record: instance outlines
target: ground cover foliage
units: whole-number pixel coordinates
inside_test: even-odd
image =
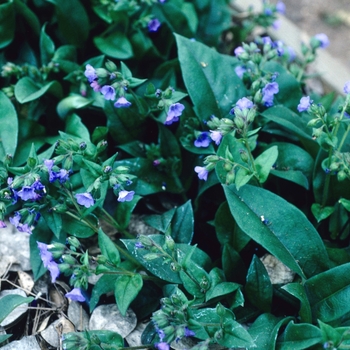
[[[326,35],[318,34],[302,46],[303,57],[296,58],[292,49],[265,36],[251,35],[254,27],[278,26],[277,13],[285,10],[282,1],[275,5],[264,0],[263,12],[236,13],[227,0],[92,0],[14,0],[0,2],[1,91],[0,96],[0,226],[6,227],[5,217],[20,231],[30,235],[31,262],[34,279],[38,280],[49,270],[51,282],[66,281],[72,288],[65,296],[80,303],[91,313],[107,294],[112,295],[121,315],[131,308],[140,320],[151,320],[142,335],[142,348],[170,349],[186,338],[193,339],[191,349],[207,349],[214,343],[226,348],[270,349],[345,349],[350,347],[350,282],[349,227],[350,195],[349,177],[350,83],[344,82],[344,97],[332,93],[320,97],[308,88],[308,66],[328,43]],[[121,335],[103,329],[64,333],[61,341],[65,349],[121,349],[129,346]],[[35,306],[34,296],[8,296],[0,299],[0,322],[18,305],[25,303]],[[128,229],[133,214],[139,214],[158,233],[133,236]],[[271,280],[263,258],[271,257],[282,263],[289,276],[286,280]],[[94,286],[87,281],[92,274],[102,275]],[[92,242],[97,242],[98,252],[90,250]],[[1,335],[0,342],[5,342],[11,335]],[[104,232],[107,224],[113,232]]]

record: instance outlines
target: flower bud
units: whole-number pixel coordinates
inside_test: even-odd
[[[77,238],[73,236],[69,236],[67,239],[68,244],[69,244],[74,247],[77,248],[79,248],[81,246],[80,242]]]
[[[175,245],[175,241],[173,239],[170,235],[166,235],[165,238],[165,242],[168,249],[172,251],[173,250],[174,250]]]
[[[73,271],[73,269],[70,265],[66,263],[61,263],[63,264],[58,264],[58,265],[60,272],[61,272],[66,275],[71,275]]]
[[[109,60],[107,60],[107,63],[106,61],[105,65],[108,71],[113,72],[117,70],[117,67],[115,63]]]
[[[235,177],[235,173],[232,169],[232,171],[228,172],[226,176],[226,180],[225,181],[226,185],[230,185],[234,183]]]
[[[155,253],[149,253],[143,256],[143,257],[146,261],[150,261],[156,259],[160,257],[159,254]]]
[[[65,263],[70,265],[74,265],[77,264],[77,260],[73,257],[70,255],[62,255],[62,259],[64,262]]]
[[[312,127],[316,126],[320,120],[317,118],[313,119],[311,119],[307,124],[307,126]]]
[[[108,71],[106,69],[102,68],[97,68],[96,70],[95,68],[96,75],[97,73],[98,78],[106,78],[108,75]]]
[[[227,162],[225,162],[223,168],[224,166],[224,169],[228,172],[230,172],[232,169],[233,165],[231,163]]]
[[[238,130],[239,129],[243,129],[243,128],[245,124],[243,118],[241,117],[236,116],[234,119],[234,122]]]
[[[339,171],[337,174],[337,178],[339,182],[340,180],[340,182],[345,180],[347,177],[347,176],[344,170]]]
[[[224,306],[220,303],[218,303],[216,307],[216,312],[220,317],[224,317],[226,313],[226,310]]]
[[[146,247],[150,247],[153,246],[153,242],[148,236],[144,235],[140,235],[138,238],[141,243]]]
[[[100,153],[104,151],[107,147],[108,146],[108,142],[104,140],[103,140],[98,143],[96,149],[97,147],[97,152]]]

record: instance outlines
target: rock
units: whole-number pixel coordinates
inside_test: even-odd
[[[17,323],[24,315],[27,312],[28,308],[28,304],[25,303],[20,305],[11,312],[0,324],[2,327],[6,328],[10,327]],[[15,294],[20,295],[24,297],[27,297],[26,293],[22,290],[18,289],[14,289],[12,290],[4,290],[0,292],[0,299],[5,296],[8,295]]]
[[[109,330],[118,333],[124,338],[132,332],[135,328],[137,323],[137,319],[135,313],[130,309],[127,310],[126,317],[122,316],[116,304],[110,304],[106,305],[101,305],[95,308],[92,314],[90,319],[89,326],[90,330]]]
[[[62,317],[50,324],[45,330],[40,333],[44,340],[53,347],[60,348],[61,339],[63,334],[71,332],[75,332],[74,324],[64,317]]]
[[[0,348],[2,350],[41,350],[41,348],[38,343],[35,336],[33,335],[31,336],[25,336],[20,340],[11,342],[3,347]]]
[[[78,331],[82,331],[89,328],[89,317],[88,313],[84,310],[80,303],[75,301],[71,301],[68,308],[68,317],[69,319],[74,325]]]
[[[265,267],[267,271],[270,278],[272,284],[286,284],[292,282],[294,278],[295,274],[295,273],[274,256],[270,254],[266,254],[259,260],[261,260]]]

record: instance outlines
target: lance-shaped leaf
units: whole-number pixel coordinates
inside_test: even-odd
[[[243,231],[272,254],[280,260],[287,266],[302,277],[310,277],[327,269],[329,265],[329,261],[327,253],[323,243],[319,235],[313,226],[306,217],[300,210],[277,195],[264,189],[248,185],[237,191],[234,186],[227,186],[223,185],[231,213],[239,226]]]
[[[28,297],[26,298],[20,295],[17,295],[13,294],[11,295],[7,295],[1,298],[0,301],[0,323],[16,308],[20,305],[26,303],[30,303],[30,302],[35,299],[32,297]]]
[[[340,266],[335,267],[325,272],[319,274],[311,278],[305,282],[305,286],[309,299],[314,318],[314,319],[318,319],[324,322],[330,322],[338,319],[350,312],[350,303],[348,302],[350,298],[350,263],[347,263]]]

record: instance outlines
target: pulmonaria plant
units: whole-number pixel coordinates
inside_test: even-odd
[[[260,349],[266,343],[272,348],[346,348],[350,346],[348,289],[350,229],[350,123],[350,82],[345,83],[343,96],[319,95],[307,88],[308,64],[314,61],[318,49],[325,49],[330,42],[325,34],[317,34],[307,43],[302,43],[302,56],[296,57],[293,49],[269,36],[253,37],[255,25],[278,27],[278,16],[286,12],[284,2],[263,1],[262,13],[250,7],[245,13],[235,14],[226,1],[158,0],[96,0],[91,4],[73,1],[68,12],[65,2],[47,2],[44,18],[40,2],[7,2],[0,5],[0,17],[8,18],[1,26],[0,46],[3,52],[0,100],[0,234],[6,234],[5,228],[12,225],[25,235],[29,235],[34,278],[38,280],[47,272],[51,284],[66,282],[65,298],[80,302],[89,313],[109,299],[124,317],[135,313],[138,322],[147,322],[139,347],[167,350],[173,348],[210,349],[213,345],[228,349]],[[65,333],[61,340],[64,349],[126,348],[126,340],[115,331],[95,330]],[[269,272],[270,261],[285,272],[282,280]],[[94,285],[90,283],[94,274],[100,277]],[[9,56],[17,63],[4,62]],[[80,16],[71,16],[73,9]]]

